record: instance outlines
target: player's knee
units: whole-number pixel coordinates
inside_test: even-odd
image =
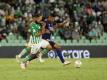
[[[48,44],[47,49],[52,50],[53,49],[51,45],[49,45]]]
[[[54,47],[57,48],[61,48],[61,46],[57,44],[55,44]]]

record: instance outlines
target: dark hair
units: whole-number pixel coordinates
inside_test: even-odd
[[[33,16],[38,17],[42,16],[40,15],[42,14],[36,14]]]

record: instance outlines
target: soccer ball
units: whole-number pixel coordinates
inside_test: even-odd
[[[82,64],[82,62],[80,60],[76,60],[74,64],[76,65],[73,65],[77,68],[80,68]]]

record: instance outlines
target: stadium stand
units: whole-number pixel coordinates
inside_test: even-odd
[[[107,45],[107,5],[105,5],[107,2],[106,0],[56,0],[44,0],[44,2],[41,0],[40,1],[36,3],[36,0],[15,0],[15,2],[13,1],[12,3],[4,2],[0,2],[0,45],[3,46],[24,46],[28,38],[28,21],[29,21],[33,18],[36,13],[42,13],[43,17],[46,18],[51,15],[55,16],[55,20],[63,21],[65,18],[69,18],[70,20],[63,29],[58,30],[55,34],[54,32],[54,37],[55,41],[62,44],[63,45]]]

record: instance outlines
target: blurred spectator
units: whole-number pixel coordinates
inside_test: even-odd
[[[7,3],[0,3],[0,40],[4,39],[8,34],[12,32],[15,35],[19,35],[23,37],[25,39],[27,39],[28,35],[27,28],[28,30],[29,21],[37,14],[42,14],[44,18],[46,18],[51,15],[55,17],[55,21],[59,21],[63,22],[65,19],[69,18],[70,20],[67,24],[66,23],[62,29],[59,29],[59,33],[58,35],[62,38],[66,40],[67,39],[80,39],[81,36],[85,36],[90,39],[97,38],[102,35],[102,34],[104,31],[107,32],[107,1],[105,0],[68,0],[31,0],[17,0],[10,2],[5,0],[6,1],[2,1]],[[56,24],[57,24],[57,22],[53,22]]]
[[[102,13],[102,17],[101,20],[104,27],[104,31],[107,32],[107,11],[106,11]]]

